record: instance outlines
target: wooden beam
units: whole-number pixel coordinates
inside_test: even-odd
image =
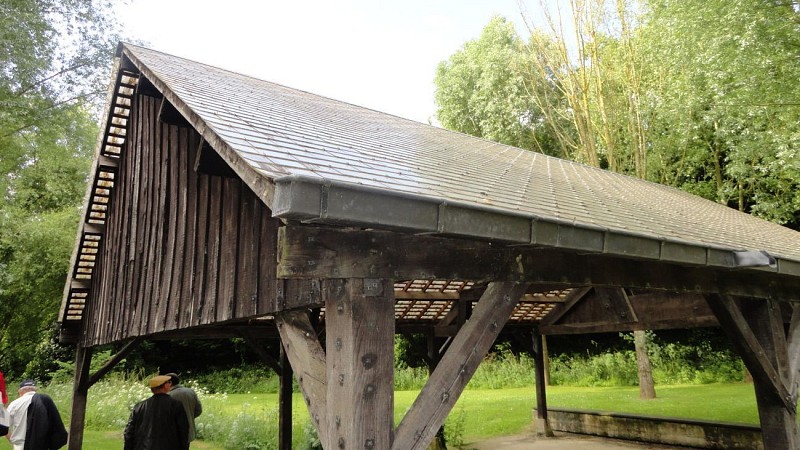
[[[544,344],[544,336],[535,330],[532,336],[532,345],[534,350],[535,368],[536,411],[536,430],[537,434],[549,437],[553,437],[554,433],[548,419],[547,412],[546,389],[546,369],[545,371],[546,350]]]
[[[768,352],[757,337],[756,332],[772,334],[772,330],[767,330],[766,326],[760,327],[751,327],[743,312],[740,303],[732,297],[712,294],[707,297],[709,305],[716,315],[724,330],[733,338],[734,344],[739,351],[740,355],[753,376],[769,386],[772,393],[782,400],[788,409],[796,408],[791,404],[788,389],[782,382],[783,378],[776,367],[776,363],[769,358],[775,358],[774,351]],[[748,316],[752,319],[760,305],[751,305],[755,308],[748,308]]]
[[[313,423],[316,428],[323,448],[327,449],[331,448],[327,438],[327,394],[326,355],[317,337],[316,332],[310,322],[307,312],[302,310],[292,310],[276,314],[276,320],[282,343],[302,393]]]
[[[526,283],[502,282],[491,283],[473,311],[469,321],[462,327],[412,406],[398,427],[392,449],[399,450],[424,449],[431,441],[453,407],[461,393],[483,359],[527,287]]]
[[[774,296],[789,301],[800,301],[800,278],[777,274],[764,270],[752,269],[730,270],[707,266],[683,266],[651,260],[631,259],[603,254],[579,254],[551,248],[505,247],[487,242],[405,234],[386,231],[339,229],[290,225],[279,229],[278,252],[278,277],[290,279],[325,278],[460,279],[487,281],[512,281],[569,286],[595,286],[702,293],[719,293],[756,298],[770,298]]]
[[[76,348],[76,367],[73,386],[73,393],[71,409],[71,416],[68,440],[68,450],[78,450],[82,449],[82,445],[85,423],[86,408],[88,396],[90,368],[92,355],[92,347],[83,347],[80,343]]]
[[[543,319],[540,329],[543,334],[556,335],[642,330],[651,330],[718,326],[719,324],[704,297],[698,294],[686,293],[654,292],[632,295],[594,295],[608,288],[594,288],[578,298],[572,297],[572,301],[557,307]]]
[[[391,447],[394,425],[394,387],[393,378],[394,312],[393,282],[385,279],[347,279],[344,286],[345,296],[328,296],[325,319],[326,331],[328,430],[329,448],[348,449],[387,449]]]
[[[292,450],[292,397],[293,389],[292,382],[293,372],[284,348],[281,345],[280,352],[280,367],[279,378],[280,382],[279,393],[279,427],[278,446],[279,450]]]
[[[799,443],[796,407],[797,401],[790,392],[788,366],[788,349],[785,343],[784,326],[779,306],[774,300],[764,301],[740,299],[725,295],[707,295],[709,305],[753,376],[756,397],[765,448],[783,450],[796,449]]]
[[[129,342],[118,352],[114,355],[95,373],[90,376],[87,381],[88,384],[87,389],[95,384],[112,369],[144,340],[142,337],[136,337]]]

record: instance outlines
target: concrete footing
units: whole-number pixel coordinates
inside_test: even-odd
[[[758,426],[731,423],[703,421],[670,417],[648,416],[588,410],[548,408],[548,419],[551,430],[663,444],[713,449],[756,449],[763,450],[761,431]],[[534,420],[537,414],[534,409]]]

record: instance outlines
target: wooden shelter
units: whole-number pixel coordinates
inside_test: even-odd
[[[499,332],[514,328],[552,333],[645,329],[723,324],[753,375],[766,448],[791,450],[799,446],[796,415],[800,337],[800,233],[668,187],[429,126],[124,43],[118,49],[107,105],[107,120],[101,135],[60,318],[62,340],[78,345],[70,449],[80,448],[88,389],[140,340],[240,336],[251,342],[278,335],[325,449],[418,449],[427,447]],[[396,427],[393,418],[393,337],[404,330],[449,337],[448,345],[415,404]],[[124,341],[127,345],[95,374],[88,373],[93,347]]]

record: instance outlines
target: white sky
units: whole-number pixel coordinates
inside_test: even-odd
[[[476,38],[495,13],[516,22],[519,32],[525,30],[516,0],[403,0],[381,1],[357,0],[229,0],[208,2],[195,0],[131,0],[131,4],[119,7],[120,19],[126,27],[126,35],[144,42],[150,48],[253,76],[258,78],[426,123],[435,123],[434,80],[437,65],[459,49],[466,41]]]

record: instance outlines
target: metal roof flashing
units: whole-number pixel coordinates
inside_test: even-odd
[[[591,225],[513,213],[506,210],[386,190],[358,184],[327,180],[322,178],[302,175],[292,175],[275,178],[275,192],[273,200],[273,216],[309,223],[356,226],[416,233],[480,239],[516,246],[533,246],[557,248],[586,253],[615,255],[635,259],[657,260],[681,265],[708,266],[730,269],[753,269],[782,272],[781,268],[790,269],[787,274],[800,275],[800,264],[775,259],[765,252],[712,247],[607,229]]]

